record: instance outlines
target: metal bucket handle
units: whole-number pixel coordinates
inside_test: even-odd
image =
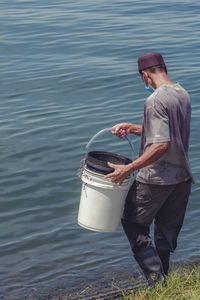
[[[88,153],[89,148],[94,140],[100,135],[103,133],[111,130],[111,128],[107,128],[103,129],[96,133],[90,140],[87,144],[86,147],[86,153]],[[127,140],[130,146],[133,153],[133,158],[132,158],[134,161],[134,147],[129,137],[126,135],[125,137]]]

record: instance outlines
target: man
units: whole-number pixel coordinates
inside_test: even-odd
[[[122,220],[122,224],[131,246],[135,258],[145,275],[149,285],[154,285],[159,281],[163,281],[168,273],[170,253],[174,251],[177,245],[177,238],[182,226],[188,200],[190,194],[191,184],[193,180],[188,160],[188,154],[190,131],[190,126],[191,108],[189,95],[179,84],[171,81],[167,74],[167,69],[161,53],[148,53],[138,59],[138,69],[145,85],[152,93],[147,99],[144,108],[143,124],[139,125],[128,123],[122,123],[115,125],[110,132],[121,138],[130,133],[141,136],[140,157],[128,165],[119,165],[107,163],[115,170],[106,176],[106,178],[111,178],[112,182],[121,184],[134,171],[139,170],[127,196]],[[150,226],[154,220],[154,246],[149,235]]]

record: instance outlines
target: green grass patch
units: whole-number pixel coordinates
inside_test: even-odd
[[[193,266],[180,267],[173,270],[170,273],[165,284],[158,284],[154,287],[150,289],[148,287],[144,287],[134,290],[127,295],[123,292],[123,297],[120,299],[127,300],[196,300],[200,299],[200,270],[198,266],[192,265]]]

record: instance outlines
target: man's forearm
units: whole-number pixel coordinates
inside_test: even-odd
[[[167,152],[169,148],[169,142],[165,142],[163,143],[155,143],[150,146],[141,156],[129,165],[131,173],[135,171],[136,170],[138,170],[151,164],[158,160],[161,156]]]
[[[146,166],[151,164],[159,159],[162,155],[168,151],[169,147],[169,142],[165,142],[161,143],[155,143],[150,146],[144,153],[144,154],[133,162],[127,165],[119,165],[107,162],[109,166],[114,169],[114,172],[110,173],[109,174],[104,177],[106,178],[111,178],[111,181],[115,183],[119,183],[121,185],[126,178],[132,173],[136,170],[138,170],[145,167]]]
[[[132,124],[131,123],[130,133],[140,136],[142,132],[142,125]]]

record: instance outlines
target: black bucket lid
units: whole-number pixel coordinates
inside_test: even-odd
[[[115,164],[126,165],[132,162],[130,159],[124,156],[117,154],[109,152],[99,151],[92,151],[87,154],[86,163],[87,168],[92,171],[99,174],[103,174],[105,175],[110,173],[114,171],[114,169],[110,167],[109,167],[107,163],[110,162]]]

